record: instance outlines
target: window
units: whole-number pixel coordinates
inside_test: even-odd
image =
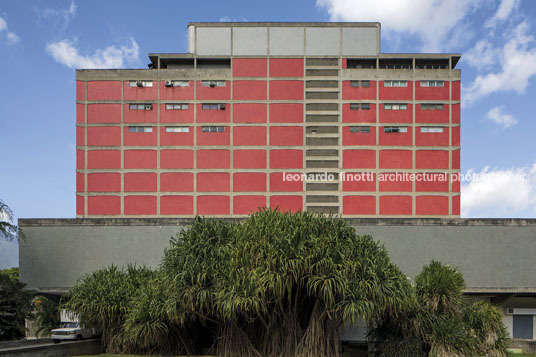
[[[166,127],[165,131],[169,133],[188,133],[190,130],[190,128],[188,127]]]
[[[132,87],[141,87],[139,88],[147,87],[151,87],[153,86],[153,82],[151,81],[144,81],[139,80],[135,81],[129,81],[129,86]]]
[[[407,104],[384,104],[384,109],[387,110],[407,110]]]
[[[202,104],[202,109],[205,110],[225,110],[225,104]]]
[[[365,110],[370,110],[370,103],[351,103],[350,105],[350,109],[353,110],[360,110],[358,109]]]
[[[166,110],[187,110],[189,109],[189,105],[187,104],[166,104]]]
[[[223,87],[227,84],[226,83],[225,81],[219,81],[211,80],[209,81],[202,81],[202,86],[207,87]]]
[[[421,104],[421,110],[443,110],[444,108],[444,104],[433,104],[427,103],[429,104]]]
[[[387,133],[407,133],[407,127],[384,127],[384,132]]]
[[[130,110],[152,110],[152,104],[130,104],[129,107]]]
[[[165,82],[165,86],[168,87],[189,87],[189,81],[187,80],[166,80]]]
[[[129,132],[134,133],[134,132],[143,133],[141,132],[151,133],[152,131],[152,127],[134,126],[130,126],[129,128]]]
[[[430,80],[432,81],[420,81],[420,87],[444,87],[444,81]]]
[[[350,86],[353,87],[370,87],[370,80],[351,80],[350,82]]]
[[[421,133],[443,133],[444,129],[443,127],[421,127],[420,130]]]
[[[384,87],[406,87],[408,86],[408,82],[407,81],[395,80],[388,80],[384,81]]]
[[[361,127],[357,126],[353,126],[351,127],[350,128],[350,132],[354,133],[358,133],[360,132],[365,134],[370,133],[370,127],[368,126],[363,126]]]
[[[225,127],[223,126],[203,126],[202,128],[202,132],[216,132],[220,133],[225,132]]]

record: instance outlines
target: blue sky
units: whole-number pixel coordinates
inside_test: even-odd
[[[0,79],[0,149],[2,160],[0,168],[0,196],[12,209],[17,217],[75,217],[75,68],[123,67],[146,68],[148,52],[185,52],[187,47],[187,23],[191,21],[380,21],[382,25],[382,52],[444,52],[463,53],[459,66],[462,70],[462,173],[485,173],[485,179],[462,184],[462,217],[536,217],[536,124],[533,103],[536,98],[536,0],[400,0],[220,1],[160,1],[156,3],[126,1],[36,0],[13,0],[0,3]],[[17,264],[16,244],[0,242],[0,268]],[[524,174],[524,181],[512,181],[510,174]]]

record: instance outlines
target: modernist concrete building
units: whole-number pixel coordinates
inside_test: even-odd
[[[460,212],[460,186],[457,177],[460,167],[460,71],[455,68],[460,54],[380,54],[380,25],[376,23],[193,23],[188,26],[189,54],[150,54],[150,69],[122,70],[77,70],[77,217],[180,216],[243,216],[261,206],[278,206],[282,209],[338,213],[346,217],[415,216],[458,217]],[[410,180],[410,173],[423,179]]]
[[[514,337],[534,339],[536,308],[536,220],[460,219],[460,186],[457,179],[460,169],[460,72],[456,67],[460,54],[386,54],[380,52],[380,25],[376,23],[191,23],[188,28],[189,53],[150,54],[149,69],[99,70],[77,70],[76,79],[77,190],[75,219],[19,219],[26,238],[20,242],[20,277],[29,287],[50,294],[65,294],[82,275],[112,264],[122,266],[133,263],[156,267],[170,238],[190,224],[194,215],[239,219],[263,205],[292,211],[303,210],[340,214],[361,234],[370,234],[387,246],[393,261],[412,278],[432,259],[456,266],[463,272],[467,282],[466,293],[502,305],[506,323]]]

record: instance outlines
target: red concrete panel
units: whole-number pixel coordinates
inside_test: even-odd
[[[342,190],[345,192],[376,192],[376,174],[369,172],[352,172],[350,173],[345,173],[342,184]]]
[[[270,168],[273,169],[303,168],[303,150],[270,150]]]
[[[423,110],[421,104],[417,104],[415,109],[417,110],[415,114],[417,123],[449,123],[449,106],[446,104],[444,104],[443,109],[432,109],[434,110],[427,109]]]
[[[187,109],[166,109],[166,104],[160,104],[160,123],[194,123],[194,109],[193,104],[189,104]]]
[[[303,145],[303,127],[299,126],[294,127],[288,126],[271,126],[270,129],[270,145],[277,146],[299,146]]]
[[[273,104],[270,104],[270,123],[302,123],[304,120],[303,114],[304,112],[303,104],[297,103],[277,103]]]
[[[460,173],[458,172],[450,175],[451,185],[451,191],[454,193],[459,193],[460,191]]]
[[[350,109],[350,105],[351,104],[347,103],[342,105],[342,121],[346,123],[376,123],[376,104],[370,104],[370,110],[356,109],[357,110]]]
[[[233,146],[255,146],[266,145],[267,137],[267,130],[266,126],[235,126],[233,129]]]
[[[453,150],[451,155],[452,155],[451,161],[452,159],[452,169],[460,169],[460,150]]]
[[[303,192],[303,181],[300,173],[290,173],[276,172],[274,173],[270,173],[270,184],[269,188],[270,192]]]
[[[85,186],[85,175],[82,173],[78,173],[77,171],[76,176],[76,192],[84,192],[86,191]]]
[[[236,214],[247,215],[256,212],[261,208],[266,207],[266,196],[252,195],[242,195],[238,196],[233,196],[233,213]]]
[[[353,87],[350,85],[350,81],[343,81],[342,88],[342,100],[376,100],[376,89],[377,81],[370,81],[370,87]]]
[[[458,195],[452,197],[452,214],[455,215],[460,215],[460,195]]]
[[[209,145],[213,146],[226,145],[230,145],[230,127],[225,127],[225,132],[202,132],[202,127],[197,127],[197,146],[204,146]]]
[[[353,145],[376,145],[376,127],[369,127],[370,132],[366,133],[358,132],[360,133],[350,132],[350,126],[345,126],[342,128],[343,136],[343,145],[348,145],[346,146]]]
[[[413,141],[412,135],[413,129],[412,127],[408,127],[406,132],[393,133],[391,132],[385,132],[384,127],[379,127],[379,142],[381,146],[411,146]]]
[[[152,127],[152,132],[129,132],[129,126],[124,127],[124,146],[157,146],[157,127]]]
[[[234,58],[232,63],[233,69],[233,77],[266,77],[267,73],[267,58]]]
[[[160,150],[160,168],[165,169],[190,169],[194,167],[193,162],[194,164],[193,156],[193,150]]]
[[[213,195],[209,196],[197,196],[197,214],[202,215],[228,215],[230,211],[230,196],[216,196]]]
[[[85,198],[86,197],[77,195],[76,198],[76,214],[79,215],[85,215]]]
[[[157,173],[124,173],[124,192],[157,192]]]
[[[85,127],[76,127],[76,145],[79,146],[84,146],[85,144]]]
[[[460,146],[460,127],[452,127],[452,146]]]
[[[384,81],[379,81],[379,100],[395,100],[399,101],[402,100],[413,100],[413,81],[407,81],[407,87],[384,87]]]
[[[231,91],[230,89],[231,83],[230,81],[225,81],[225,86],[215,86],[217,87],[203,86],[201,81],[197,81],[196,86],[197,96],[197,100],[229,100]]]
[[[343,58],[342,61],[342,68],[345,69],[347,68],[347,58]]]
[[[85,105],[83,104],[76,104],[76,123],[85,123]]]
[[[408,150],[381,150],[379,154],[379,159],[380,169],[412,169],[412,151]]]
[[[226,192],[230,191],[230,173],[208,172],[197,173],[197,192]]]
[[[84,169],[85,167],[85,151],[83,150],[76,150],[76,168],[79,169]]]
[[[460,81],[453,81],[451,82],[452,88],[452,100],[455,101],[459,101],[460,99]]]
[[[121,169],[121,151],[117,150],[89,150],[88,153],[88,169]]]
[[[193,215],[193,196],[161,196],[160,201],[160,215]]]
[[[87,123],[121,123],[121,104],[88,104],[87,109]]]
[[[160,127],[160,146],[193,146],[194,142],[194,127],[188,127],[190,132],[166,132],[166,127]]]
[[[457,124],[461,123],[460,122],[460,104],[452,104],[452,123]]]
[[[379,121],[381,123],[413,123],[413,113],[412,104],[407,103],[407,110],[388,110],[384,109],[385,104],[380,104]]]
[[[416,169],[449,169],[449,151],[444,150],[417,150],[416,153]]]
[[[157,168],[157,150],[125,150],[124,153],[124,169],[153,169]]]
[[[412,192],[412,181],[410,175],[406,173],[402,172],[393,172],[387,173],[383,172],[379,174],[379,188],[380,192]]]
[[[242,172],[240,173],[233,173],[233,192],[266,192],[266,173],[246,172]]]
[[[449,192],[449,175],[445,173],[425,173],[421,175],[416,177],[416,192]],[[421,177],[421,179],[418,178]]]
[[[421,127],[416,127],[416,136],[415,141],[417,146],[449,146],[449,127],[443,127],[443,133],[433,133],[429,132],[421,133]]]
[[[270,58],[270,77],[304,77],[304,68],[303,59],[299,58]]]
[[[125,215],[155,215],[157,212],[157,196],[124,196],[124,211]]]
[[[153,103],[153,109],[149,110],[130,109],[129,104],[124,104],[124,123],[157,123],[157,105]]]
[[[138,86],[130,87],[130,81],[123,81],[123,92],[124,100],[148,100],[153,101],[158,99],[158,81],[152,81],[152,87],[136,87]]]
[[[237,169],[266,169],[266,150],[233,150],[233,167]]]
[[[230,150],[197,150],[197,169],[226,169],[230,168]]]
[[[265,123],[267,120],[267,105],[262,103],[234,103],[233,106],[233,123]]]
[[[88,173],[88,192],[117,192],[121,191],[121,173]]]
[[[449,203],[448,204],[449,196],[416,196],[416,215],[448,215]]]
[[[166,87],[165,85],[165,81],[160,81],[160,96],[161,100],[194,100],[194,81],[189,81],[189,85],[182,87],[178,86],[174,86]]]
[[[84,101],[85,99],[85,81],[76,81],[76,100],[79,101]]]
[[[88,215],[117,215],[121,214],[121,198],[118,196],[89,196],[88,199]]]
[[[421,81],[416,81],[415,96],[415,100],[445,100],[445,101],[449,100],[449,81],[444,81],[444,87],[420,87]]]
[[[194,177],[193,173],[181,172],[168,172],[160,174],[160,192],[192,192],[194,189]]]
[[[272,100],[303,100],[304,96],[304,85],[303,81],[293,80],[270,80],[269,99]]]
[[[233,80],[233,100],[267,100],[267,81],[251,80]]]
[[[380,196],[380,207],[379,211],[380,215],[412,215],[412,196]]]
[[[87,100],[121,100],[121,81],[87,81]]]
[[[376,152],[373,150],[343,150],[343,168],[347,169],[350,168],[376,168]]]
[[[343,214],[348,215],[375,215],[376,211],[376,196],[343,196]]]
[[[285,196],[281,195],[281,196],[276,195],[270,197],[270,207],[278,210],[284,212],[290,211],[291,212],[295,212],[303,210],[303,196]]]
[[[228,104],[225,105],[225,109],[203,109],[202,104],[197,104],[197,108],[196,121],[199,123],[226,123],[230,122],[230,105]]]
[[[87,146],[121,146],[121,131],[120,127],[110,127],[103,126],[99,127],[87,127]]]

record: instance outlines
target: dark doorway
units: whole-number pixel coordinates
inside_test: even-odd
[[[533,315],[513,315],[513,338],[520,339],[528,339],[533,340]]]

